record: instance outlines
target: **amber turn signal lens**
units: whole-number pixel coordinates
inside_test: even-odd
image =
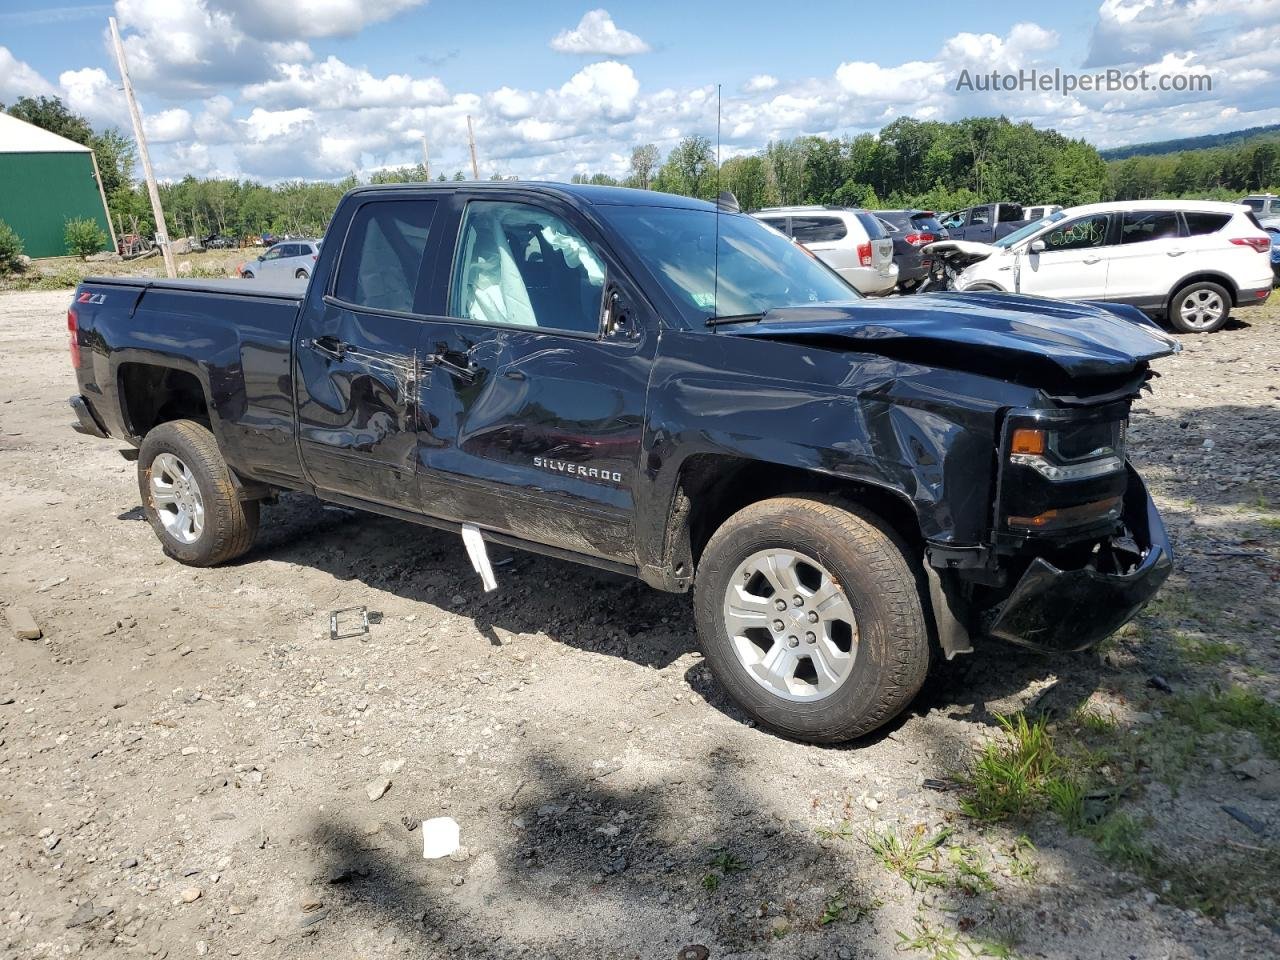
[[[1031,517],[1009,516],[1007,520],[1009,526],[1031,530],[1078,525],[1102,519],[1112,514],[1117,514],[1122,500],[1118,496],[1076,506],[1049,510]]]
[[[1038,429],[1018,428],[1013,431],[1011,442],[1011,454],[1021,454],[1044,455],[1046,448],[1046,431]]]

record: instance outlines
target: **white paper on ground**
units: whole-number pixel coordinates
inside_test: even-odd
[[[466,550],[476,572],[480,574],[484,590],[490,592],[497,589],[496,579],[487,552],[487,548],[481,532],[477,526],[470,524],[463,524],[461,532]]]
[[[424,843],[424,859],[439,859],[455,853],[460,847],[460,826],[452,817],[439,817],[426,820],[421,824]]]

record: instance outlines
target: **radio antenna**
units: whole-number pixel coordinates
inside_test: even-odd
[[[718,303],[718,268],[719,246],[719,232],[721,208],[720,196],[721,192],[720,174],[721,132],[721,84],[717,83],[717,114],[716,137],[716,151],[715,155],[716,171],[715,181],[716,187],[715,220],[713,299],[713,317],[719,316]]]

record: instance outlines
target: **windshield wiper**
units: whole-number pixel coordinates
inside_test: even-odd
[[[748,314],[717,316],[707,318],[705,322],[705,326],[712,327],[724,325],[743,323],[757,322],[763,319],[764,313],[752,313]]]

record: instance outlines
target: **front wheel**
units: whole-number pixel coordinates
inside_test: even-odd
[[[241,273],[242,279],[247,279],[251,280],[254,279],[254,274],[250,271],[246,270]]]
[[[203,567],[213,566],[238,557],[251,547],[259,525],[259,503],[238,499],[228,468],[209,429],[191,419],[165,422],[147,433],[138,456],[138,480],[144,511],[166,554],[188,565]]]
[[[1207,333],[1216,332],[1226,324],[1231,304],[1231,296],[1223,286],[1213,282],[1204,281],[1189,285],[1178,291],[1172,298],[1169,313],[1170,322],[1178,331],[1186,333]]]
[[[303,280],[309,278],[309,273],[304,269],[298,269],[295,273],[295,279]]]
[[[923,685],[931,656],[917,575],[896,537],[874,517],[818,499],[787,497],[763,501],[744,508],[725,522],[706,545],[696,574],[695,607],[699,637],[710,668],[735,701],[759,722],[786,735],[817,743],[843,742],[875,730],[902,711]]]

